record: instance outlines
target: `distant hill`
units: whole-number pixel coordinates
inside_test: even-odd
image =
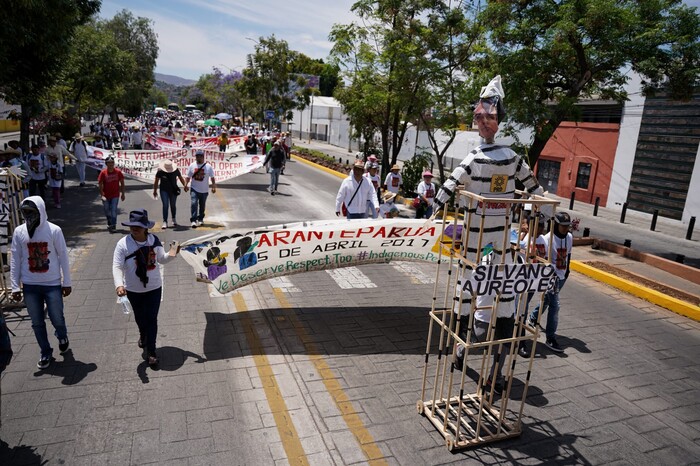
[[[177,76],[158,73],[154,73],[155,79],[156,81],[160,81],[171,85],[178,86],[188,86],[196,83],[197,81],[189,79],[182,78]]]

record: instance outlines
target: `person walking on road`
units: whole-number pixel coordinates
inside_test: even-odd
[[[139,331],[138,347],[145,348],[147,362],[151,368],[156,368],[159,363],[156,351],[156,343],[158,327],[158,316],[162,293],[162,281],[158,265],[167,263],[173,260],[180,250],[176,243],[171,244],[170,251],[166,254],[162,244],[158,237],[148,232],[156,223],[148,220],[148,212],[144,209],[130,211],[129,221],[121,224],[130,228],[130,233],[119,240],[114,250],[112,270],[116,293],[119,297],[126,296],[131,304]]]
[[[212,193],[216,193],[216,186],[214,172],[210,164],[204,161],[204,150],[197,150],[195,154],[196,161],[189,166],[186,175],[184,188],[187,192],[188,187],[190,188],[191,204],[191,215],[190,219],[192,228],[196,228],[202,225],[205,214],[205,210],[209,189],[209,179],[211,179],[211,189]]]
[[[270,164],[269,168],[270,180],[269,191],[272,196],[278,192],[279,177],[285,163],[286,155],[278,140],[273,145],[272,149],[268,152],[262,166],[267,167],[268,163]]]
[[[367,218],[368,201],[378,213],[379,205],[376,191],[370,181],[364,177],[364,164],[361,160],[357,160],[353,166],[353,172],[346,178],[342,182],[336,197],[336,207],[335,205],[336,216],[340,216],[344,204],[347,214],[347,219],[358,219]]]
[[[30,170],[29,173],[29,193],[31,196],[38,195],[45,199],[45,190],[48,178],[49,164],[48,158],[42,152],[41,154],[39,145],[35,144],[31,146],[31,153],[27,161]]]
[[[175,228],[178,226],[176,218],[176,205],[177,197],[180,193],[180,189],[177,184],[178,178],[182,184],[185,191],[188,191],[185,181],[179,170],[171,160],[163,160],[160,164],[154,180],[153,191],[154,198],[157,198],[159,186],[160,188],[160,196],[162,204],[163,222],[162,229],[168,229],[168,210],[170,210],[172,217],[172,224]]]
[[[554,228],[544,236],[544,251],[548,251],[552,241],[551,252],[551,263],[554,267],[556,274],[556,279],[545,293],[543,301],[543,309],[547,311],[547,319],[545,331],[546,335],[546,347],[555,352],[560,353],[564,351],[556,340],[556,331],[558,326],[560,305],[559,294],[569,276],[573,237],[569,231],[571,223],[570,215],[566,212],[557,212],[554,218]],[[538,321],[538,315],[541,307],[537,305],[530,315],[528,323],[533,327]]]
[[[420,182],[416,189],[417,196],[420,200],[419,206],[416,209],[416,219],[425,218],[430,218],[433,212],[433,206],[436,190],[435,185],[432,181],[433,175],[430,171],[426,170],[423,174],[423,181]]]
[[[399,194],[399,190],[402,186],[402,177],[399,171],[400,169],[398,165],[393,165],[390,171],[387,175],[385,179],[383,188],[397,195]]]
[[[32,328],[41,351],[37,367],[42,370],[48,368],[53,360],[53,350],[48,338],[45,319],[46,312],[54,328],[61,354],[65,353],[70,348],[64,314],[63,298],[69,296],[72,290],[71,286],[70,263],[63,233],[60,227],[48,221],[44,200],[38,196],[30,196],[23,201],[20,208],[24,223],[16,227],[12,236],[10,270],[12,297],[15,301],[20,301],[23,294],[27,310],[32,322]]]
[[[76,160],[76,170],[77,170],[81,187],[85,186],[86,173],[85,171],[88,158],[87,145],[80,134],[81,133],[75,133],[74,139],[69,148],[69,152],[72,153]]]
[[[113,233],[116,229],[118,206],[119,199],[125,201],[125,181],[123,173],[119,169],[115,167],[115,161],[113,157],[109,156],[105,160],[106,168],[102,170],[98,176],[98,184],[101,198],[108,226],[108,231]]]

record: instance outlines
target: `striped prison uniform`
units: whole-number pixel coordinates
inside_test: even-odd
[[[524,158],[506,146],[482,144],[470,152],[445,182],[435,198],[435,203],[441,208],[455,192],[458,184],[463,184],[465,190],[487,198],[495,198],[512,199],[515,194],[515,179],[521,180],[528,193],[541,195],[543,190]],[[463,253],[475,263],[480,263],[482,252],[493,250],[492,263],[501,263],[503,248],[508,246],[509,236],[505,230],[510,228],[505,218],[510,205],[490,201],[486,206],[473,205],[470,212],[472,213],[467,250]],[[471,297],[465,292],[462,296],[462,314],[468,314],[471,301]],[[477,251],[482,216],[484,223],[481,247],[482,251]],[[506,303],[514,300],[514,296],[501,296],[501,302]],[[471,274],[471,268],[467,266],[463,273],[468,276]],[[461,276],[456,283],[459,289],[464,282]]]

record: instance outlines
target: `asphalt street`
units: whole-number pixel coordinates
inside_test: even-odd
[[[181,259],[164,267],[164,296],[159,319],[160,371],[146,366],[137,347],[138,332],[132,315],[123,315],[117,304],[110,271],[114,244],[128,231],[123,226],[117,234],[107,234],[94,173],[90,187],[78,188],[70,168],[63,210],[49,209],[49,219],[63,227],[72,260],[74,292],[65,302],[71,349],[45,371],[37,371],[38,348],[25,310],[7,314],[16,357],[1,378],[0,464],[340,464],[692,464],[700,461],[700,324],[573,273],[562,290],[559,339],[566,352],[554,355],[539,342],[524,411],[522,435],[516,438],[450,454],[442,436],[415,408],[420,395],[430,307],[434,290],[445,288],[445,274],[436,275],[433,264],[395,263],[294,275],[256,283],[228,296],[216,296],[206,285],[194,281],[191,268]],[[164,242],[191,238],[210,231],[334,217],[334,199],[341,179],[292,160],[280,181],[279,196],[266,192],[268,177],[262,169],[225,183],[209,199],[204,228],[160,229],[160,202],[152,198],[152,187],[130,180],[119,220],[124,221],[129,210],[142,207],[158,222],[154,231]],[[189,197],[180,195],[177,220],[188,226]],[[525,379],[523,364],[517,364],[516,385]]]

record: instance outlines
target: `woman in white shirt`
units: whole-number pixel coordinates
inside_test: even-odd
[[[117,295],[121,297],[126,295],[133,309],[140,335],[138,346],[146,350],[148,365],[155,369],[159,362],[156,352],[157,321],[162,291],[162,281],[158,264],[164,264],[174,259],[179,251],[177,244],[172,244],[169,253],[166,254],[158,236],[148,233],[148,229],[153,228],[155,222],[149,221],[147,211],[143,209],[138,209],[130,212],[129,221],[121,224],[130,228],[130,234],[120,239],[115,248],[113,259],[113,276]]]

